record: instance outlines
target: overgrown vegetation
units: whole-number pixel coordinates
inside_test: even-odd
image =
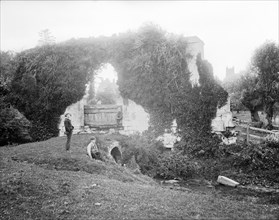
[[[0,146],[1,146],[14,143],[19,143],[31,141],[31,138],[29,134],[29,130],[31,126],[31,123],[16,109],[15,109],[7,104],[0,98],[0,130]]]
[[[177,145],[174,151],[168,151],[162,146],[161,142],[156,142],[152,141],[145,136],[135,135],[128,137],[125,136],[117,137],[123,147],[123,159],[122,163],[126,163],[134,156],[137,164],[139,165],[141,172],[154,178],[171,179],[180,179],[187,180],[193,178],[204,178],[210,180],[215,181],[219,175],[224,175],[233,179],[239,182],[243,185],[251,184],[258,185],[265,187],[279,187],[279,155],[278,142],[276,138],[272,137],[267,138],[265,143],[257,144],[252,143],[248,145],[241,143],[227,146],[221,144],[216,140],[216,144],[207,143],[207,149],[198,151],[194,153],[184,155]]]
[[[268,147],[273,148],[279,148],[279,133],[275,133],[277,134],[273,134],[267,135],[266,140],[265,140]]]
[[[87,219],[93,217],[97,219],[178,219],[188,218],[217,219],[277,219],[278,213],[278,193],[257,193],[238,188],[226,188],[222,191],[218,188],[207,188],[204,192],[198,189],[163,185],[156,184],[152,179],[139,174],[135,175],[127,169],[118,165],[108,164],[98,161],[90,160],[86,154],[85,143],[90,139],[91,135],[73,135],[73,143],[72,154],[65,152],[64,145],[66,141],[64,137],[52,138],[46,141],[26,144],[14,148],[4,147],[0,148],[0,167],[1,171],[0,186],[0,219]]]
[[[174,119],[176,119],[180,133],[184,142],[191,142],[191,144],[182,146],[185,148],[193,143],[197,145],[202,139],[206,138],[205,143],[211,139],[211,120],[215,117],[217,108],[223,106],[227,100],[227,92],[214,80],[212,66],[206,61],[202,60],[200,56],[197,57],[197,63],[199,75],[199,85],[194,85],[190,80],[191,73],[188,68],[188,61],[192,58],[188,51],[187,38],[168,34],[156,26],[148,25],[139,30],[137,34],[130,33],[122,35],[117,39],[117,46],[116,50],[118,54],[115,59],[113,64],[119,75],[118,85],[122,96],[133,100],[144,107],[150,115],[150,126],[149,130],[155,137],[163,133],[165,129],[170,127]],[[124,39],[126,43],[123,46]]]
[[[13,71],[15,70],[15,66],[14,55],[9,52],[1,52],[0,59],[1,64],[0,67],[1,68],[0,75],[0,146],[8,144],[26,142],[32,140],[29,134],[29,130],[32,124],[27,120],[23,114],[22,114],[16,109],[8,102],[7,97],[11,92],[10,88],[11,82],[13,78]]]
[[[171,152],[160,155],[158,159],[158,166],[154,167],[155,175],[156,178],[170,179],[174,179],[177,178],[187,180],[187,179],[191,179],[197,177],[199,177],[199,171],[200,167],[199,164],[192,159],[185,155],[183,155],[179,152]]]
[[[266,42],[255,50],[253,57],[251,59],[251,64],[249,68],[232,82],[228,82],[223,85],[231,95],[233,103],[232,107],[236,106],[235,110],[244,110],[243,105],[251,112],[251,118],[252,122],[260,122],[260,118],[257,111],[263,111],[266,113],[267,125],[267,129],[273,129],[272,120],[273,116],[277,114],[278,111],[277,106],[279,102],[279,57],[279,48],[277,43],[271,42]]]
[[[196,142],[204,137],[211,138],[211,120],[215,117],[216,109],[224,104],[227,99],[227,94],[218,83],[214,80],[212,68],[209,63],[198,57],[197,62],[200,79],[200,86],[192,84],[190,80],[190,72],[187,64],[191,56],[188,52],[187,38],[171,34],[152,24],[141,27],[137,32],[130,32],[107,38],[93,38],[74,40],[55,45],[50,44],[24,51],[16,56],[14,68],[11,72],[12,78],[9,88],[11,92],[7,97],[8,102],[24,114],[26,118],[32,122],[34,132],[31,132],[34,140],[42,140],[58,134],[59,117],[69,105],[81,99],[85,91],[85,85],[93,76],[103,63],[112,63],[118,74],[118,82],[120,93],[124,98],[128,98],[143,106],[150,115],[150,132],[154,132],[154,137],[163,132],[165,128],[169,128],[173,120],[177,120],[178,127],[185,140],[191,139],[191,142]]]
[[[154,178],[155,174],[154,167],[155,169],[158,165],[158,158],[162,144],[159,142],[154,141],[149,139],[147,136],[143,136],[139,134],[134,134],[136,135],[126,136],[120,136],[116,137],[122,147],[123,154],[122,155],[122,164],[126,164],[134,157],[136,162],[140,167],[141,172],[144,174],[150,175]]]
[[[63,114],[67,106],[80,100],[84,94],[85,84],[88,79],[88,73],[94,64],[90,63],[90,61],[82,59],[84,49],[73,47],[51,46],[40,48],[36,48],[32,50],[24,52],[18,56],[19,60],[14,79],[11,84],[11,89],[13,93],[10,98],[10,102],[21,111],[24,112],[25,116],[32,121],[37,131],[40,130],[42,123],[46,129],[38,132],[47,132],[49,136],[57,136],[58,132],[58,124],[60,119],[60,115]],[[40,140],[43,136],[35,136],[34,140]]]
[[[219,149],[220,157],[214,159],[210,158],[202,161],[202,169],[200,173],[206,178],[211,179],[216,179],[218,175],[224,175],[236,180],[243,185],[252,184],[267,187],[273,186],[277,188],[279,187],[279,178],[278,180],[279,172],[279,164],[278,149],[269,146],[268,143],[257,144],[255,143],[250,143],[249,145],[241,144],[237,144],[221,147]]]
[[[98,59],[101,54],[95,55],[97,58],[93,59],[95,51],[93,51],[92,58],[86,57],[88,48],[78,46],[58,45],[40,47],[25,51],[17,55],[14,59],[14,69],[12,70],[12,80],[8,86],[9,92],[5,97],[5,100],[24,114],[27,119],[32,122],[32,128],[31,133],[33,141],[42,140],[58,135],[58,124],[60,119],[60,115],[63,114],[67,106],[80,100],[84,94],[85,85],[88,80],[93,69],[97,68],[101,63]]]
[[[117,99],[120,97],[119,92],[117,88],[117,85],[113,82],[111,82],[107,79],[101,81],[96,92],[96,97],[95,95],[94,100],[99,101],[101,101],[102,104],[116,104]]]
[[[7,61],[1,71],[1,84],[8,92],[1,94],[6,103],[10,104],[23,113],[32,124],[31,133],[33,140],[43,140],[58,134],[59,117],[69,105],[81,99],[84,94],[85,84],[92,79],[96,70],[104,63],[110,62],[118,73],[118,84],[122,97],[131,99],[145,108],[150,115],[150,123],[149,134],[153,139],[143,137],[124,141],[129,148],[124,155],[124,161],[134,156],[143,173],[148,173],[155,177],[158,173],[165,178],[177,176],[190,176],[197,173],[195,166],[188,157],[214,158],[219,160],[225,152],[219,149],[220,139],[211,135],[211,120],[215,117],[217,108],[223,106],[227,100],[227,93],[214,79],[212,66],[199,55],[196,60],[199,76],[199,85],[193,84],[190,79],[191,74],[187,64],[192,57],[188,54],[187,38],[180,36],[172,35],[153,25],[146,25],[134,33],[129,32],[108,38],[96,38],[73,40],[57,45],[50,45],[31,49],[23,52],[14,57],[5,56]],[[175,118],[178,125],[178,131],[183,138],[176,148],[182,153],[159,157],[159,145],[154,141],[155,137],[169,127]],[[243,159],[244,163],[255,163]],[[272,155],[267,153],[269,158]]]

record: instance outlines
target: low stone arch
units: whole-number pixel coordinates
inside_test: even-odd
[[[111,155],[114,159],[116,163],[120,163],[122,159],[122,154],[119,149],[118,147],[114,147],[111,151],[110,153]]]
[[[108,150],[108,154],[109,158],[113,160],[114,161],[119,164],[120,163],[122,162],[122,150],[121,146],[118,141],[114,141],[109,145]]]

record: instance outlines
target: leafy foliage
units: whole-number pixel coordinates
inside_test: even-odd
[[[91,80],[95,73],[103,63],[111,63],[118,73],[118,85],[122,97],[130,99],[143,106],[150,115],[150,130],[156,135],[162,133],[165,128],[169,128],[173,120],[177,120],[178,127],[185,140],[198,143],[200,139],[206,137],[211,138],[211,121],[215,116],[217,108],[225,104],[228,95],[221,86],[214,80],[212,66],[207,62],[197,57],[197,64],[200,77],[199,86],[191,83],[190,78],[191,74],[187,64],[190,57],[188,53],[187,41],[186,37],[169,34],[159,27],[152,24],[144,26],[135,33],[129,32],[108,38],[93,38],[73,40],[57,45],[49,45],[25,51],[16,56],[16,67],[11,84],[12,93],[9,97],[9,102],[21,111],[29,120],[38,125],[38,133],[47,133],[46,137],[58,135],[58,127],[59,117],[65,110],[67,106],[80,100],[84,94],[86,83]],[[39,129],[42,125],[46,127],[47,131]]]
[[[231,95],[232,106],[233,110],[245,110],[246,107],[251,113],[251,120],[257,122],[261,120],[258,115],[258,111],[264,110],[266,112],[268,123],[268,128],[272,129],[272,118],[274,114],[277,111],[276,102],[279,102],[279,60],[279,46],[272,42],[267,42],[256,49],[254,54],[251,60],[251,65],[249,69],[244,72],[236,79],[232,82],[224,82],[224,86]]]
[[[119,141],[121,145],[123,150],[122,159],[122,164],[127,164],[134,157],[136,162],[139,166],[141,171],[143,174],[147,174],[151,176],[155,176],[155,169],[158,165],[158,157],[159,153],[158,149],[159,145],[159,142],[149,141],[147,137],[148,136],[136,134],[128,137],[122,137]]]
[[[48,46],[33,49],[22,53],[17,56],[17,65],[11,85],[11,91],[13,91],[8,100],[25,115],[30,120],[36,124],[37,131],[32,134],[37,134],[41,133],[40,137],[37,135],[33,137],[35,140],[40,139],[40,141],[43,134],[45,138],[52,136],[56,136],[59,132],[57,127],[60,115],[63,114],[67,106],[80,100],[84,94],[85,85],[88,80],[88,73],[92,67],[97,68],[98,63],[91,63],[90,59],[85,57],[87,52],[86,49],[82,48],[67,46]]]
[[[117,99],[119,96],[119,91],[118,93],[117,85],[113,82],[112,82],[107,79],[106,80],[102,80],[100,84],[99,85],[98,90],[97,90],[95,99],[98,100],[99,100],[103,103],[101,104],[116,104]]]
[[[0,85],[2,89],[8,89],[8,88],[13,77],[13,72],[15,68],[14,58],[14,54],[12,52],[6,51],[8,52],[2,52],[1,50],[0,59]],[[3,95],[2,91],[1,89],[1,95]]]
[[[101,101],[102,104],[116,104],[116,100],[115,99],[114,94],[109,91],[105,91],[103,92],[98,92],[96,95],[96,99]]]
[[[11,106],[6,97],[11,93],[10,86],[11,82],[13,78],[13,72],[15,68],[14,54],[10,52],[1,52],[0,75],[0,146],[13,143],[20,143],[32,140],[29,135],[29,131],[31,124],[18,110]]]
[[[244,111],[248,110],[243,104],[241,101],[242,93],[243,89],[248,88],[249,88],[249,85],[246,84],[249,83],[249,79],[247,82],[247,77],[246,75],[247,73],[243,71],[234,77],[232,78],[225,78],[223,82],[222,83],[223,88],[227,91],[230,97],[230,100],[231,110],[239,112],[240,111]],[[255,85],[250,85],[253,86]]]
[[[279,173],[279,160],[278,147],[277,149],[266,144],[262,144],[250,143],[249,145],[241,143],[236,144],[221,146],[215,151],[220,156],[213,158],[206,158],[208,159],[201,158],[200,162],[201,162],[200,174],[206,178],[215,180],[220,175],[224,175],[236,180],[244,185],[249,184],[267,186],[278,185],[279,181],[278,175]]]
[[[161,178],[168,179],[181,178],[185,179],[192,178],[198,175],[199,171],[199,165],[192,160],[191,161],[188,157],[177,152],[172,152],[169,154],[164,154],[159,157],[158,165],[159,166],[155,168],[156,174],[156,176]]]
[[[173,120],[177,120],[178,127],[185,139],[189,138],[196,141],[205,136],[211,136],[211,120],[215,117],[217,108],[225,104],[227,99],[227,92],[214,80],[212,68],[208,62],[202,60],[199,55],[197,62],[200,79],[200,86],[194,85],[190,82],[190,78],[191,74],[188,68],[188,59],[192,57],[188,54],[187,39],[181,36],[177,36],[168,34],[155,25],[146,25],[140,29],[136,35],[130,33],[121,36],[116,43],[116,47],[115,52],[120,56],[115,56],[114,63],[116,69],[119,75],[118,85],[122,96],[133,100],[144,107],[150,115],[150,132],[153,132],[155,136],[163,133],[166,128],[170,128]]]
[[[246,146],[242,146],[241,150],[238,152],[233,154],[233,162],[234,160],[233,166],[245,168],[247,172],[249,172],[257,170],[268,170],[278,168],[279,164],[278,151],[278,149],[272,148],[267,145],[263,144],[250,144]]]
[[[189,81],[190,72],[188,71],[186,59],[188,56],[186,52],[186,40],[182,37],[167,35],[163,30],[156,26],[152,25],[146,25],[139,30],[137,34],[128,33],[121,35],[115,43],[113,53],[118,53],[113,60],[113,64],[119,76],[118,79],[119,90],[124,98],[128,98],[143,106],[150,115],[151,130],[156,130],[160,132],[164,131],[165,125],[169,126],[174,118],[171,114],[172,108],[172,100],[173,96],[185,83]]]
[[[260,90],[261,96],[265,111],[267,115],[268,125],[269,128],[273,128],[272,127],[273,107],[275,102],[279,102],[279,48],[278,44],[272,43],[267,42],[257,49],[252,59],[252,69],[257,75],[259,80],[258,85]]]
[[[7,103],[3,102],[3,99],[0,99],[0,125],[1,123],[0,130],[0,146],[1,146],[12,143],[21,143],[26,142],[31,140],[31,138],[29,134],[29,130],[31,126],[30,122],[17,110],[7,104]]]
[[[268,147],[275,148],[279,148],[279,133],[275,133],[277,134],[273,134],[267,135],[267,136],[265,141]]]
[[[250,68],[247,73],[242,77],[237,90],[242,91],[242,97],[241,102],[251,111],[252,121],[260,121],[256,111],[264,110],[267,116],[268,125],[267,128],[272,129],[272,119],[274,112],[274,107],[276,102],[279,102],[279,49],[278,45],[274,43],[267,42],[259,47],[255,52],[252,58],[252,64]]]

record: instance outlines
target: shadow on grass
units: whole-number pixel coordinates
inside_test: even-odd
[[[30,158],[22,156],[23,157],[18,157],[12,156],[12,160],[19,162],[23,162],[32,163],[40,166],[41,167],[52,170],[53,169],[57,170],[76,171],[83,171],[92,174],[102,174],[107,168],[105,165],[100,162],[86,163],[75,158],[53,158],[49,159],[37,158]]]
[[[0,205],[0,209],[3,211],[0,215],[0,219],[53,219],[56,217],[52,213],[43,211],[42,206],[43,202],[56,196],[56,197],[60,196],[58,194],[50,196],[44,188],[38,185],[33,184],[30,182],[25,182],[20,179],[15,180],[10,180],[1,186],[0,191],[0,198],[1,196]]]
[[[48,159],[42,158],[31,158],[27,156],[22,155],[20,156],[12,156],[11,159],[17,162],[25,162],[37,165],[45,169],[52,170],[62,170],[75,172],[82,171],[91,174],[103,175],[116,180],[123,182],[140,182],[144,183],[155,184],[155,181],[148,177],[141,174],[140,175],[136,175],[131,172],[125,168],[121,167],[120,165],[114,164],[110,164],[96,160],[81,160],[78,158],[52,158]]]

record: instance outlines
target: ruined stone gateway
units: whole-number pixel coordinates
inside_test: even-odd
[[[149,115],[145,111],[142,106],[138,105],[131,100],[120,97],[117,101],[116,105],[120,106],[123,112],[123,117],[122,121],[123,125],[123,131],[126,134],[131,134],[135,132],[142,132],[148,129]],[[188,67],[191,73],[191,79],[192,84],[198,84],[199,76],[196,64],[196,58],[198,54],[201,54],[201,58],[204,59],[204,42],[196,36],[186,37],[188,43],[188,47],[187,49],[192,56],[192,57],[187,58]],[[65,113],[68,112],[72,114],[72,123],[75,127],[74,133],[77,133],[85,129],[84,128],[88,129],[86,122],[87,118],[86,113],[87,109],[91,107],[87,104],[88,96],[88,91],[81,100],[76,103],[71,105],[66,108]],[[225,130],[225,126],[231,126],[230,120],[231,118],[230,106],[229,101],[227,105],[221,109],[217,111],[216,119],[212,123],[213,129],[221,130]],[[64,114],[60,116],[61,122],[59,125],[60,136],[64,136],[64,127],[63,122],[64,118]],[[115,160],[120,157],[121,151],[112,150]],[[223,109],[228,109],[225,115]],[[114,81],[116,89],[118,89],[118,87]]]

